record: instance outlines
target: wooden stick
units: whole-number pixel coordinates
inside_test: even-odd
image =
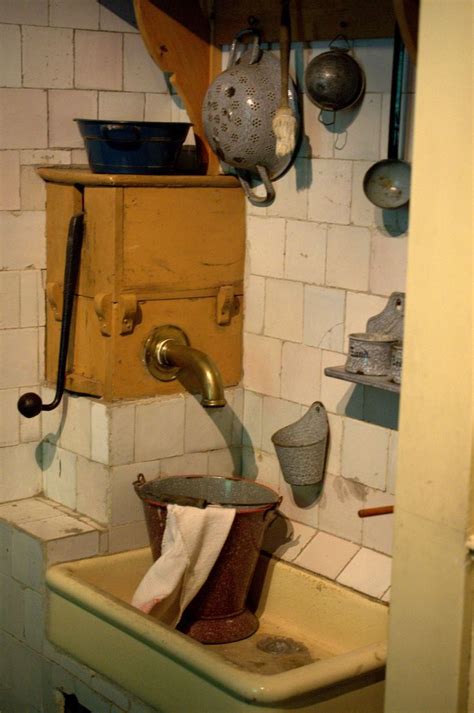
[[[394,506],[382,506],[378,507],[361,509],[358,512],[358,516],[362,518],[376,516],[381,515],[390,514],[394,512]]]

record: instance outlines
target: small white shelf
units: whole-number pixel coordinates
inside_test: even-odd
[[[346,371],[344,366],[325,367],[324,372],[327,376],[346,381],[373,387],[394,393],[400,393],[400,385],[391,381],[389,376],[372,376],[350,373]]]

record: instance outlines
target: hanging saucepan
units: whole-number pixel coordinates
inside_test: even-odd
[[[350,46],[345,36],[339,35],[329,45],[329,50],[313,58],[308,65],[305,72],[305,85],[308,96],[313,103],[324,111],[330,111],[334,112],[352,107],[359,101],[365,90],[365,75],[363,69],[350,53]],[[334,43],[342,39],[346,42],[346,47],[337,47]]]
[[[395,209],[404,205],[409,201],[410,191],[411,168],[409,163],[399,159],[401,113],[405,52],[398,25],[396,25],[394,39],[394,50],[392,74],[388,151],[388,158],[376,163],[368,169],[363,182],[363,189],[368,199],[375,205],[383,209]]]
[[[280,63],[273,55],[260,49],[258,32],[249,28],[239,33],[232,43],[227,69],[217,77],[208,89],[203,104],[203,122],[206,136],[211,147],[221,160],[235,168],[239,179],[250,202],[255,205],[268,205],[274,199],[275,193],[272,182],[287,170],[293,159],[292,153],[278,158],[275,152],[275,135],[272,128],[272,121],[280,104]],[[290,106],[296,119],[299,133],[299,115],[294,84],[290,81],[288,93]],[[249,184],[252,174],[260,177],[266,189],[266,195],[262,197],[256,195]],[[242,38],[249,34],[253,35],[253,42],[238,55],[238,49]]]

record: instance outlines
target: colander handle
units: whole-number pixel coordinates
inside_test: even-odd
[[[229,59],[227,69],[231,68],[237,62],[237,49],[239,44],[244,36],[250,34],[254,36],[252,49],[252,53],[250,58],[249,65],[258,62],[261,53],[260,46],[260,34],[258,30],[251,28],[243,30],[236,35],[231,45]]]
[[[267,170],[264,166],[257,165],[256,168],[265,188],[266,192],[266,196],[259,196],[255,194],[245,177],[237,169],[237,175],[242,186],[246,196],[251,203],[256,206],[266,206],[271,204],[275,197],[275,191]]]

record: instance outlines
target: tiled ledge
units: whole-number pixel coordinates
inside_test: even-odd
[[[36,590],[42,590],[44,583],[44,567],[61,562],[91,557],[105,551],[107,531],[95,522],[59,504],[37,495],[36,497],[0,504],[0,571],[7,572],[24,585]]]
[[[263,546],[266,551],[276,557],[292,563],[363,593],[386,602],[390,601],[391,565],[391,557],[317,529],[279,517],[272,524],[267,532]],[[287,534],[283,535],[286,526]]]

